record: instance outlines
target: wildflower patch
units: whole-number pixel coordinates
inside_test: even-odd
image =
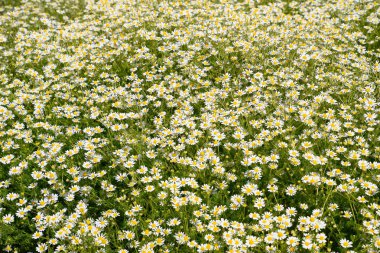
[[[229,1],[43,0],[2,0],[0,4],[0,252],[7,252],[240,252],[380,252],[380,202],[379,193],[380,171],[380,137],[379,118],[380,54],[379,39],[380,3],[372,0],[344,0],[285,1],[279,0]]]

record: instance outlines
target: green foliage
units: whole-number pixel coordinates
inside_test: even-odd
[[[286,0],[224,1],[44,0],[18,1],[0,0],[0,252],[317,252],[377,252],[380,247],[379,227],[380,133],[378,114],[380,101],[379,2],[369,0],[355,1],[290,1]]]

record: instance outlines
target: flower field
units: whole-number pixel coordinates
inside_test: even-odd
[[[380,128],[379,124],[380,98],[380,2],[375,0],[233,0],[229,1],[90,0],[0,0],[0,252],[157,253],[226,252],[230,253],[277,252],[319,252],[380,253]]]

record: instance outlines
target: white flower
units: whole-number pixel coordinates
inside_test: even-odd
[[[352,246],[352,242],[346,239],[342,239],[339,241],[341,246],[344,248],[351,248]]]
[[[9,224],[13,222],[14,220],[14,216],[10,214],[6,214],[2,219],[5,224]]]

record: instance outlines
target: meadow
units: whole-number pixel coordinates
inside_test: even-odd
[[[143,0],[0,0],[0,252],[135,253],[190,253],[194,252],[245,253],[321,252],[368,253],[380,252],[380,131],[378,114],[380,110],[380,3],[376,0],[208,0],[149,1]]]

